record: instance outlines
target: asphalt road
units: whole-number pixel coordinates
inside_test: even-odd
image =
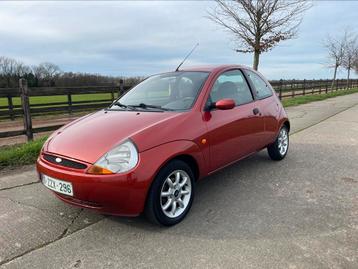
[[[272,162],[264,151],[214,174],[198,184],[194,205],[184,222],[170,228],[163,228],[152,225],[142,218],[107,217],[69,206],[59,201],[38,182],[33,166],[0,174],[0,268],[191,268],[358,268],[358,94],[355,94],[288,109],[294,133],[291,137],[291,143],[288,156],[282,162]]]

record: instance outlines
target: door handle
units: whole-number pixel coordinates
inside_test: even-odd
[[[258,108],[254,108],[253,110],[253,114],[256,115],[260,113],[259,109]]]

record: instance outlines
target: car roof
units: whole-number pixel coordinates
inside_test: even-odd
[[[220,71],[225,69],[236,68],[243,68],[250,69],[252,68],[242,65],[236,65],[230,64],[232,65],[227,64],[229,65],[212,65],[196,66],[180,68],[179,71],[194,71],[209,72]]]

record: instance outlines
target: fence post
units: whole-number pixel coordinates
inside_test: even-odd
[[[69,114],[72,114],[72,98],[70,90],[69,90],[67,95],[68,101],[68,108]]]
[[[125,80],[121,79],[119,81],[119,96],[121,96],[124,92],[124,81]]]
[[[114,95],[114,90],[112,87],[111,92],[111,96],[112,102],[113,102],[115,98]]]
[[[7,97],[8,101],[8,106],[10,119],[13,120],[14,120],[14,112],[13,107],[14,109],[13,104],[12,98],[9,94]]]
[[[319,84],[319,94],[321,94],[322,90],[322,79],[320,79]]]
[[[280,79],[279,90],[279,99],[282,100],[282,93],[283,81],[284,80]]]
[[[294,78],[291,82],[291,88],[292,94],[291,92],[292,98],[295,96],[295,92],[293,88],[294,82],[295,81]]]
[[[327,78],[326,82],[325,91],[326,95],[328,92],[328,85],[329,87],[328,83],[329,85],[329,81]]]
[[[304,79],[303,82],[303,97],[305,95],[306,85],[306,79]]]
[[[23,112],[24,128],[26,136],[28,141],[32,141],[33,140],[32,123],[30,111],[29,96],[28,97],[29,93],[27,82],[27,80],[23,78],[19,80],[19,84],[21,96],[21,101]]]
[[[311,94],[313,95],[314,94],[315,80],[313,79],[311,90]]]

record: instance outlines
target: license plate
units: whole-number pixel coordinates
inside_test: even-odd
[[[72,184],[69,182],[64,181],[53,178],[43,174],[42,177],[42,183],[48,188],[56,192],[64,194],[71,196],[73,196],[73,191]]]

